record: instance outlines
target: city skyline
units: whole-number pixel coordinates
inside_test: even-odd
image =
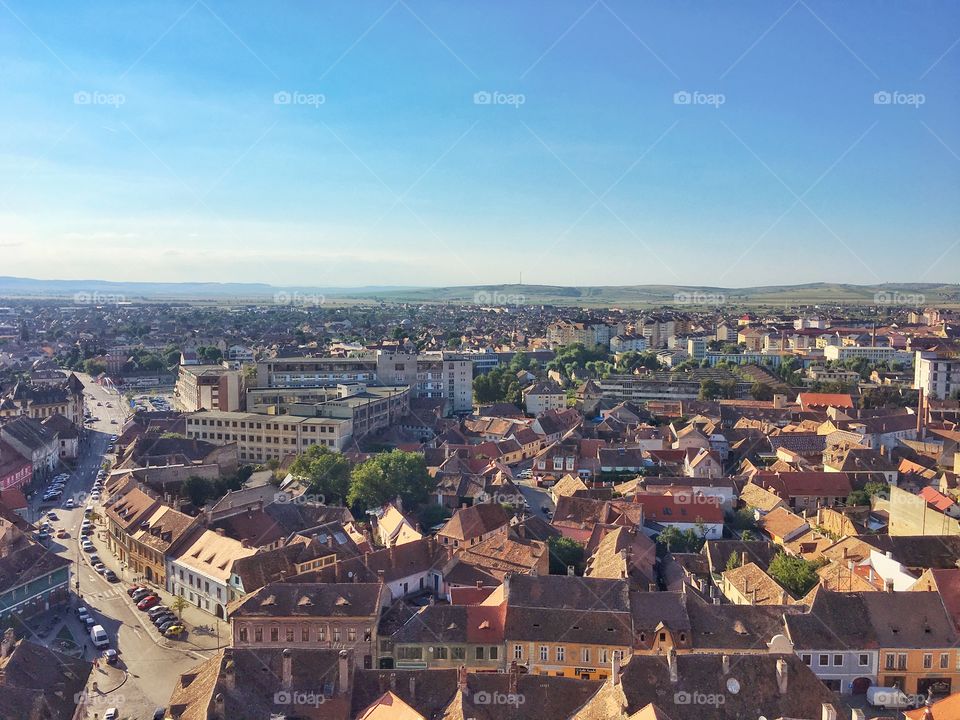
[[[326,287],[384,285],[441,287],[518,282],[551,285],[689,284],[728,287],[811,282],[949,282],[960,268],[957,197],[960,186],[960,138],[955,127],[958,9],[943,4],[908,10],[884,7],[865,14],[823,3],[755,3],[723,10],[607,2],[570,3],[547,15],[528,7],[453,8],[397,1],[362,7],[292,8],[274,18],[258,5],[203,3],[48,9],[10,2],[0,10],[0,56],[8,69],[0,115],[8,132],[0,144],[5,190],[0,206],[2,274],[28,277],[179,282],[213,280]]]

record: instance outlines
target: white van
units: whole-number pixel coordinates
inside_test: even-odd
[[[90,637],[93,644],[96,648],[101,648],[109,646],[109,640],[105,631],[101,625],[94,625],[90,630]]]

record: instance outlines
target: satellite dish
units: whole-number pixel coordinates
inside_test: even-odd
[[[729,693],[735,695],[739,693],[741,687],[739,681],[734,678],[729,678],[726,683],[726,687]]]
[[[348,571],[347,576],[350,578],[352,578],[354,575],[353,571]]]

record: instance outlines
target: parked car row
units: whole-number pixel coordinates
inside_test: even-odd
[[[138,609],[145,612],[156,627],[168,638],[178,638],[186,631],[182,622],[172,610],[166,606],[161,604],[158,596],[149,589],[141,586],[134,585],[128,588],[127,593],[137,604]]]

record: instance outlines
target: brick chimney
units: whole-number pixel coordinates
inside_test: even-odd
[[[458,670],[458,688],[461,692],[466,693],[467,691],[467,671],[465,666],[461,665]]]
[[[518,692],[518,679],[519,673],[518,666],[516,661],[511,661],[508,680],[509,683],[508,692],[514,695]]]
[[[832,705],[827,703],[823,703],[821,707],[821,720],[837,720],[837,714],[836,710]]]
[[[611,662],[611,685],[618,685],[620,682],[620,673],[621,669],[620,664],[620,657],[618,652],[613,652]]]
[[[223,670],[221,674],[224,686],[229,690],[234,690],[236,674],[232,648],[225,648],[223,652]]]
[[[724,654],[721,659],[722,667],[722,671],[724,675],[728,675],[730,671],[730,658],[728,654]]]
[[[670,680],[673,683],[678,682],[677,654],[675,649],[672,647],[668,650],[667,657],[667,661],[669,670]]]

